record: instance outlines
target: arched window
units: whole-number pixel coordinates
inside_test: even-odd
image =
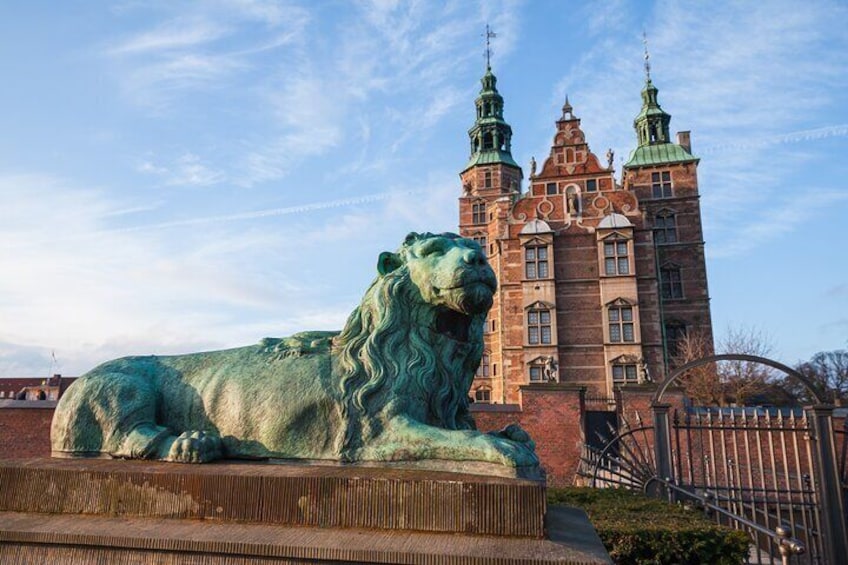
[[[573,216],[581,214],[581,202],[578,188],[571,186],[566,190],[566,204],[567,212]]]
[[[678,242],[676,220],[676,216],[673,211],[663,210],[655,215],[653,231],[655,243],[662,245],[674,243]]]

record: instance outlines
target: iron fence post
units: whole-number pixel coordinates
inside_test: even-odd
[[[656,466],[658,478],[664,481],[672,481],[672,462],[671,441],[669,417],[670,404],[663,404],[655,403],[651,406],[654,420],[654,446]],[[673,495],[671,491],[663,486],[662,489],[667,498],[671,499]]]
[[[806,409],[812,414],[814,461],[814,475],[818,484],[817,492],[822,515],[821,523],[823,544],[827,562],[835,564],[843,561],[848,554],[848,531],[843,503],[841,484],[837,466],[837,457],[834,440],[834,433],[832,417],[834,407],[830,405],[815,405]]]

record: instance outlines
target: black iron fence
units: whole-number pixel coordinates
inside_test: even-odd
[[[845,564],[848,553],[848,515],[848,430],[844,420],[834,420],[834,407],[817,397],[819,404],[801,409],[769,409],[696,407],[683,410],[663,403],[663,394],[679,375],[692,366],[734,358],[767,364],[807,383],[791,369],[770,360],[748,356],[723,355],[697,361],[674,372],[656,393],[651,409],[652,421],[644,422],[638,416],[632,424],[621,418],[618,429],[610,431],[605,441],[585,445],[579,473],[593,486],[640,489],[652,495],[699,505],[720,523],[749,532],[752,539],[751,563],[807,563],[829,565]]]

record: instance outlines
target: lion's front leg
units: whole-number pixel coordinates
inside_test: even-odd
[[[488,434],[470,430],[449,430],[426,425],[405,417],[396,417],[389,421],[380,437],[363,450],[361,460],[395,461],[433,459],[446,460],[490,462],[511,467],[538,467],[539,461],[535,453],[535,446],[526,433],[517,426],[511,426],[500,432]]]

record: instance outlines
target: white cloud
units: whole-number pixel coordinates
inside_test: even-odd
[[[136,168],[140,172],[160,176],[165,184],[171,186],[207,186],[217,184],[226,180],[226,175],[223,171],[214,169],[203,161],[200,157],[191,153],[185,153],[176,159],[168,166],[157,164],[149,160],[143,162]]]
[[[216,22],[195,18],[177,18],[161,24],[152,30],[142,32],[120,42],[109,51],[112,56],[131,55],[154,54],[177,49],[184,49],[206,44],[220,39],[228,33],[228,28]]]

